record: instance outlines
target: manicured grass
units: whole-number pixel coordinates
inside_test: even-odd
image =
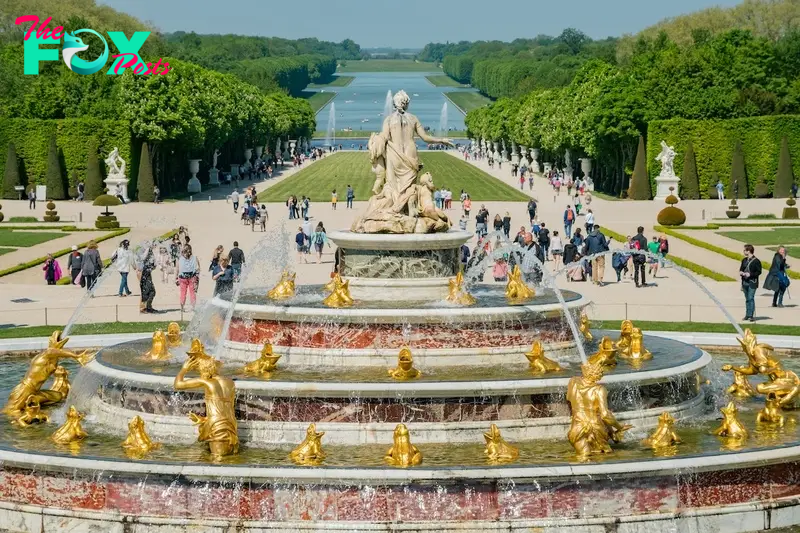
[[[315,113],[324,107],[337,96],[337,92],[318,92],[304,91],[301,96],[307,100]]]
[[[760,246],[788,244],[796,244],[800,243],[800,228],[774,228],[770,230],[758,231],[731,231],[719,232],[717,234],[746,243]]]
[[[635,326],[641,328],[645,334],[649,331],[693,332],[716,333],[736,333],[734,327],[729,323],[680,322],[641,321],[635,320]],[[796,336],[800,335],[800,326],[791,326],[764,324],[754,324],[748,323],[742,325],[743,329],[750,328],[755,334],[772,335],[783,335]],[[618,330],[622,321],[597,320],[592,320],[592,328]]]
[[[437,72],[441,69],[434,63],[418,62],[414,60],[394,59],[371,59],[364,61],[354,61],[348,60],[344,66],[340,66],[336,72],[340,73],[369,72]]]
[[[324,84],[311,84],[307,87],[312,88],[340,87],[345,87],[349,85],[356,77],[350,76],[335,76],[331,82]]]
[[[443,93],[452,103],[465,113],[484,106],[491,104],[492,100],[477,92],[455,91]]]
[[[469,85],[463,84],[457,81],[446,75],[434,75],[432,76],[426,76],[427,80],[437,87],[469,87]]]
[[[356,202],[368,200],[375,180],[367,152],[344,152],[329,156],[259,194],[259,202],[283,202],[291,195],[310,197],[312,202],[329,202],[332,189],[337,189],[340,200],[344,200],[346,188],[349,183],[354,188]],[[529,197],[475,167],[445,153],[426,152],[420,154],[426,172],[430,172],[437,187],[449,187],[457,198],[462,188],[466,190],[474,201],[527,201]]]
[[[105,323],[76,324],[68,335],[108,334],[137,333],[153,332],[157,329],[166,330],[170,322],[111,322]],[[42,337],[49,337],[56,330],[63,330],[64,326],[49,326],[14,327],[0,328],[0,339]],[[180,323],[182,331],[187,326],[188,322]]]
[[[0,248],[0,255],[3,255],[12,252],[17,250],[14,248]]]
[[[43,232],[31,232],[4,230],[0,230],[0,246],[27,247],[33,246],[59,238],[64,237],[65,233]]]

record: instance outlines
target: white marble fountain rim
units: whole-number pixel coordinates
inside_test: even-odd
[[[467,231],[453,230],[444,233],[424,234],[367,234],[355,233],[345,230],[338,230],[328,233],[327,237],[343,249],[360,249],[380,251],[386,250],[403,251],[436,250],[458,248],[472,238],[473,234]]]
[[[518,380],[465,381],[372,383],[368,382],[339,383],[335,382],[290,382],[236,379],[236,389],[269,393],[278,396],[334,396],[338,397],[356,392],[365,396],[393,394],[416,395],[427,397],[449,397],[461,395],[513,394],[532,394],[565,389],[570,377]],[[601,382],[605,384],[630,383],[645,384],[688,373],[706,367],[712,360],[711,356],[704,351],[699,358],[679,366],[655,370],[605,375]],[[86,366],[98,374],[115,379],[131,381],[140,384],[144,383],[161,387],[172,387],[174,377],[126,371],[104,365],[97,361],[93,361]]]

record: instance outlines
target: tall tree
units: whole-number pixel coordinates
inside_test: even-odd
[[[628,193],[629,198],[636,200],[648,200],[652,199],[652,194],[650,181],[647,169],[646,152],[643,137],[639,136],[639,140],[638,149],[633,173]]]
[[[55,134],[50,137],[46,175],[47,199],[54,200],[61,200],[66,198],[64,179],[61,168]]]
[[[729,193],[729,198],[748,198],[748,188],[746,171],[744,159],[743,149],[740,141],[737,141],[734,151],[732,161],[731,179]]]
[[[774,185],[774,191],[773,196],[776,198],[784,198],[791,196],[791,188],[794,181],[791,156],[789,151],[788,140],[785,135],[782,139],[782,141],[777,175]]]
[[[683,199],[700,199],[699,180],[697,172],[696,159],[692,142],[690,141],[687,147],[684,160],[683,173],[681,177],[681,183],[680,192]]]
[[[85,189],[85,196],[86,200],[93,200],[104,193],[104,184],[102,180],[102,176],[97,151],[97,143],[91,141],[88,156]]]
[[[143,141],[142,146],[137,183],[137,197],[139,202],[152,202],[155,200],[154,191],[154,183],[151,160],[147,143]]]
[[[19,170],[19,163],[16,152],[15,145],[9,142],[7,157],[5,164],[4,178],[3,181],[3,197],[9,199],[16,199],[20,196],[14,187],[22,185]]]

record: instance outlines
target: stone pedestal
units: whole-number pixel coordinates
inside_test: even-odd
[[[189,161],[189,169],[192,175],[188,183],[187,188],[187,192],[193,194],[200,193],[202,189],[201,183],[200,182],[196,175],[199,170],[199,165],[200,159],[193,159]]]
[[[543,172],[546,174],[550,172],[551,169],[552,171],[552,163],[548,162],[544,162],[544,168]]]
[[[230,165],[231,169],[231,181],[238,181],[239,177],[239,171],[240,165],[236,164],[232,164]]]
[[[117,187],[119,186],[122,195],[126,203],[130,201],[128,194],[128,189],[127,189],[129,180],[123,175],[112,175],[103,180],[110,195],[117,195]],[[37,198],[39,197],[37,188]],[[40,197],[44,199],[44,196]]]
[[[540,150],[536,148],[531,148],[531,171],[535,174],[541,174],[541,168],[538,161],[538,158],[540,154]]]
[[[219,179],[219,173],[218,169],[212,167],[209,171],[209,185],[218,185],[220,184]]]
[[[656,195],[653,200],[664,201],[671,193],[670,188],[674,188],[672,194],[679,196],[679,188],[680,178],[676,176],[666,176],[660,175],[655,179],[656,183]]]

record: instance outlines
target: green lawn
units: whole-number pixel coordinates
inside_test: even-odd
[[[37,218],[33,216],[19,216],[15,217],[11,217],[9,220],[10,223],[27,223],[38,222]]]
[[[0,255],[3,255],[12,252],[17,250],[14,248],[0,248]]]
[[[356,61],[348,60],[344,66],[340,66],[336,72],[340,73],[369,72],[436,72],[440,71],[438,65],[434,63],[418,62],[414,60],[396,59],[371,59],[366,61]]]
[[[759,246],[771,246],[785,244],[800,244],[800,228],[775,228],[771,229],[758,231],[729,231],[719,232],[717,234],[743,242]]]
[[[427,80],[437,87],[469,87],[469,85],[463,84],[457,81],[446,75],[433,75],[431,76],[426,76]]]
[[[74,328],[68,333],[72,335],[107,334],[134,333],[143,333],[152,332],[158,329],[166,330],[169,322],[109,322],[107,323],[93,323],[75,324]],[[13,327],[0,328],[0,339],[39,337],[48,337],[56,330],[63,330],[64,326],[52,326],[45,326]],[[185,323],[180,323],[182,330],[189,324]]]
[[[719,333],[736,333],[734,327],[729,323],[680,322],[642,321],[637,320],[634,325],[641,328],[645,334],[649,331],[692,332]],[[747,324],[741,326],[749,328],[756,334],[771,335],[785,335],[796,336],[800,335],[800,326],[773,325],[767,324]],[[592,328],[618,330],[622,321],[592,320]]]
[[[25,247],[29,247],[59,238],[64,237],[66,233],[42,232],[31,232],[7,230],[2,229],[0,232],[0,246]]]
[[[259,195],[259,202],[284,202],[289,195],[309,196],[313,202],[329,202],[332,190],[336,188],[340,199],[344,201],[346,188],[349,183],[354,189],[356,201],[364,201],[370,197],[375,178],[366,152],[351,152],[331,155],[268,189]],[[529,197],[475,167],[445,153],[427,152],[420,154],[425,170],[431,173],[437,186],[450,188],[456,197],[463,188],[469,193],[474,201],[527,201]]]
[[[324,107],[337,96],[337,92],[318,92],[304,91],[301,96],[307,100],[315,113]]]
[[[491,104],[492,100],[477,92],[455,91],[444,93],[447,98],[464,112],[466,113],[475,109]]]
[[[309,84],[308,88],[316,88],[339,87],[345,87],[349,85],[356,77],[350,76],[335,76],[331,82],[324,84]]]

